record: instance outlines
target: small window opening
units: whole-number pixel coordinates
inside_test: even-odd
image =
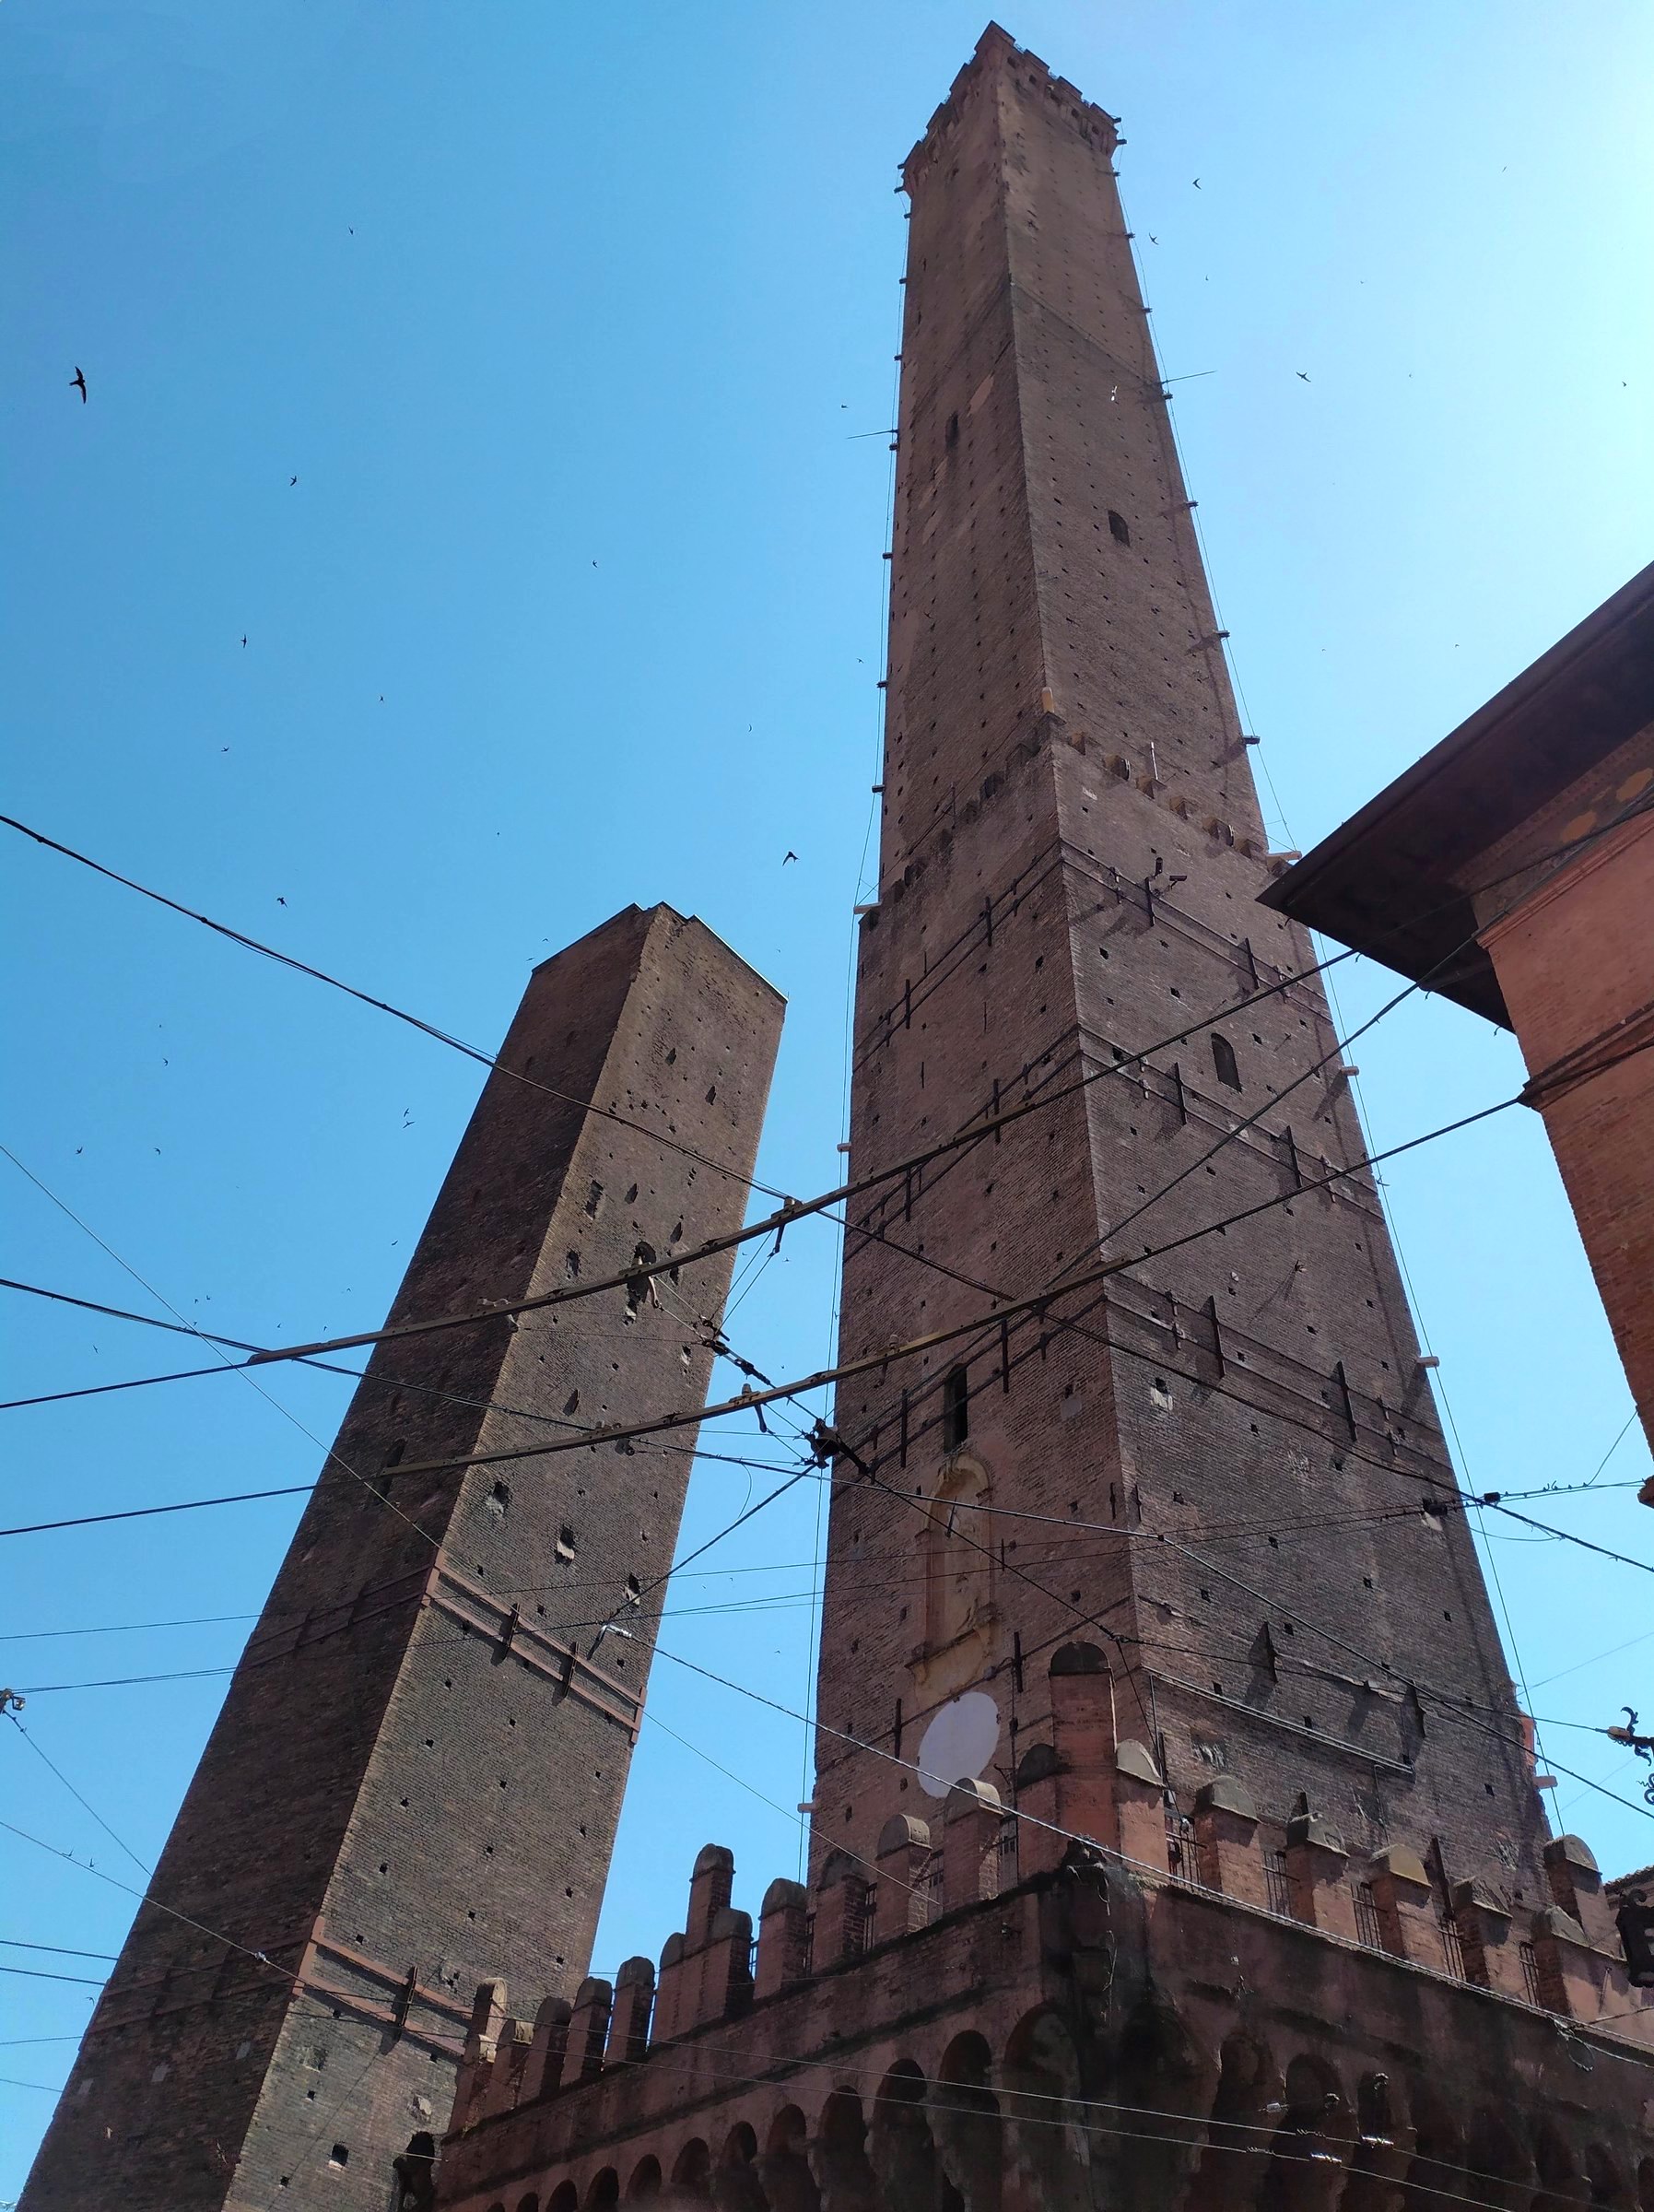
[[[644,1305],[658,1306],[660,1301],[654,1277],[640,1273],[628,1279],[626,1291],[627,1307],[628,1317],[637,1313]],[[658,1258],[655,1250],[647,1241],[639,1241],[635,1247],[632,1265],[635,1268],[644,1269],[653,1265]]]
[[[555,1548],[558,1560],[570,1561],[575,1558],[575,1533],[571,1525],[564,1524],[560,1527]]]
[[[1228,1040],[1220,1033],[1213,1030],[1210,1041],[1214,1070],[1218,1081],[1227,1087],[1238,1091],[1242,1088],[1236,1053]]]
[[[510,1504],[511,1493],[509,1484],[502,1480],[498,1480],[492,1487],[490,1503],[502,1516]]]
[[[1108,516],[1109,529],[1112,536],[1119,543],[1129,546],[1131,542],[1129,527],[1122,516],[1111,509]]]
[[[948,418],[945,429],[945,445],[950,449],[956,445],[959,436],[959,417],[956,411]]]
[[[961,1365],[949,1371],[943,1383],[942,1438],[944,1451],[952,1452],[963,1445],[968,1434],[968,1387],[967,1369]]]
[[[329,2164],[336,2168],[343,2168],[347,2165],[349,2157],[348,2147],[336,2142],[332,2148]]]

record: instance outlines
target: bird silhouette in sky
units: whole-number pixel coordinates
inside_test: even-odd
[[[287,902],[284,896],[277,895],[277,904],[286,907]]]
[[[1307,372],[1299,371],[1295,372],[1299,379],[1308,382],[1311,380]]]
[[[299,479],[296,474],[289,478],[289,488],[296,487]]]
[[[87,386],[83,372],[77,364],[74,376],[71,380],[71,387],[78,390],[83,405],[87,403],[88,395]]]
[[[1158,244],[1157,237],[1154,234],[1148,234],[1149,242]]]
[[[1197,177],[1192,181],[1193,188],[1198,189],[1202,188],[1202,182],[1201,178]]]
[[[244,633],[240,642],[244,650],[248,643],[248,636]]]
[[[782,865],[797,861],[798,856],[794,851],[789,850],[783,856]]]

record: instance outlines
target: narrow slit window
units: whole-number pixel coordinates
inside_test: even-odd
[[[1131,534],[1125,519],[1117,512],[1110,510],[1108,516],[1109,529],[1112,536],[1116,541],[1123,546],[1129,546],[1131,542]]]
[[[949,415],[945,429],[945,444],[950,449],[956,445],[958,441],[960,426],[958,414],[956,412]]]
[[[969,1426],[968,1371],[962,1364],[951,1370],[944,1378],[943,1387],[942,1423],[942,1442],[944,1451],[952,1452],[962,1446],[968,1438]]]
[[[1238,1092],[1242,1088],[1236,1053],[1228,1040],[1220,1033],[1213,1031],[1210,1040],[1214,1070],[1218,1082]]]

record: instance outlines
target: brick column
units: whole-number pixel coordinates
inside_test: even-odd
[[[1057,1830],[1068,1827],[1059,1795],[1065,1775],[1058,1753],[1050,1743],[1035,1743],[1022,1755],[1015,1771],[1015,1806],[1021,1818],[1018,1830],[1019,1872],[1024,1878],[1052,1870],[1061,1863],[1069,1846],[1065,1838]]]
[[[1120,1847],[1114,1781],[1117,1741],[1113,1683],[1105,1654],[1096,1645],[1077,1643],[1062,1646],[1053,1656],[1050,1672],[1053,1743],[1057,1761],[1055,1796],[1057,1823],[1071,1833],[1112,1847]],[[1065,1846],[1058,1841],[1056,1855],[1059,1859]]]
[[[617,1973],[604,2061],[606,2069],[639,2061],[647,2053],[655,1980],[653,1962],[645,1957],[632,1957],[624,1961]]]
[[[1354,1900],[1344,1877],[1348,1855],[1336,1833],[1318,1817],[1308,1813],[1294,1816],[1287,1823],[1285,1858],[1296,1916],[1306,1924],[1355,1941],[1356,1936]]]
[[[1137,1872],[1169,1873],[1165,1818],[1165,1785],[1146,1747],[1132,1738],[1120,1743],[1114,1758],[1113,1789],[1119,1850]]]
[[[682,1999],[686,1970],[684,1964],[686,1940],[682,1932],[675,1932],[667,1937],[661,1953],[653,2014],[652,2040],[657,2044],[672,2040],[681,2031]]]
[[[943,1911],[948,1912],[998,1894],[998,1851],[1003,1809],[994,1786],[980,1781],[955,1783],[945,1802],[943,1854]]]
[[[1379,1853],[1373,1862],[1370,1882],[1385,1948],[1394,1955],[1438,1971],[1447,1971],[1447,1955],[1437,1917],[1432,1886],[1420,1857],[1408,1847],[1397,1845]]]
[[[452,2125],[456,2128],[467,2124],[478,2110],[506,2018],[507,1990],[504,1981],[491,1980],[478,1983],[457,2073]]]
[[[568,2000],[557,1996],[545,1999],[536,2013],[532,2044],[521,2101],[529,2102],[556,2089],[560,2082],[572,2009]]]
[[[714,1914],[707,1944],[686,1964],[687,1988],[693,1992],[691,2010],[680,2017],[679,2030],[731,2017],[749,2000],[753,1985],[751,1970],[752,1922],[750,1914],[724,1906]]]
[[[521,2100],[531,2053],[533,2028],[531,2023],[511,2018],[505,2022],[497,2045],[495,2059],[477,2107],[478,2118],[513,2110]]]
[[[1533,1918],[1532,1943],[1542,2001],[1550,2011],[1586,2022],[1595,2018],[1602,2009],[1601,1990],[1610,1964],[1592,1947],[1578,1921],[1557,1906],[1542,1909]]]
[[[1203,1785],[1196,1795],[1193,1823],[1200,1877],[1229,1897],[1266,1909],[1268,1902],[1262,1854],[1257,1841],[1258,1811],[1249,1792],[1231,1778],[1224,1777]]]
[[[698,1950],[708,1941],[715,1914],[730,1903],[734,1865],[733,1855],[727,1847],[710,1843],[702,1847],[695,1861],[685,1931],[686,1947],[691,1951]]]
[[[804,1979],[808,1971],[809,1902],[806,1889],[797,1882],[779,1877],[768,1886],[761,1906],[754,1995],[760,2001]]]
[[[1618,1954],[1619,1945],[1614,1913],[1604,1893],[1598,1864],[1589,1847],[1577,1835],[1566,1834],[1548,1842],[1542,1853],[1553,1902],[1578,1924],[1593,1947]]]
[[[835,1965],[859,1951],[865,1913],[866,1879],[856,1862],[843,1853],[832,1852],[823,1864],[820,1885],[815,1897],[813,1966],[817,1972]]]
[[[1480,1883],[1467,1880],[1456,1885],[1453,1891],[1454,1918],[1460,1936],[1469,1982],[1527,2002],[1529,1994],[1517,1945],[1513,1940],[1510,1910]]]
[[[563,2086],[593,2077],[601,2071],[613,1994],[609,1982],[590,1977],[581,1983],[572,2007],[562,2078]]]
[[[926,1925],[928,1900],[921,1884],[933,1852],[928,1823],[910,1816],[897,1814],[886,1821],[879,1837],[874,1909],[874,1937],[877,1941]]]

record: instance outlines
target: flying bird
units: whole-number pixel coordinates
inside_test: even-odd
[[[289,478],[289,488],[296,487],[299,479],[296,474]]]
[[[1197,177],[1192,181],[1193,188],[1198,189],[1202,188],[1202,182],[1201,178]]]
[[[88,395],[87,386],[83,372],[77,364],[74,376],[71,380],[71,387],[78,389],[83,405],[87,403]]]
[[[244,633],[240,641],[242,648],[246,647],[248,643],[248,637]]]
[[[277,903],[285,907],[288,903],[283,895],[277,895]]]
[[[783,856],[782,866],[791,862],[797,862],[798,856],[795,852],[789,850]]]
[[[1157,237],[1154,234],[1148,234],[1149,242],[1158,244]]]
[[[1300,371],[1295,372],[1299,379],[1308,382],[1311,380],[1306,372]]]

